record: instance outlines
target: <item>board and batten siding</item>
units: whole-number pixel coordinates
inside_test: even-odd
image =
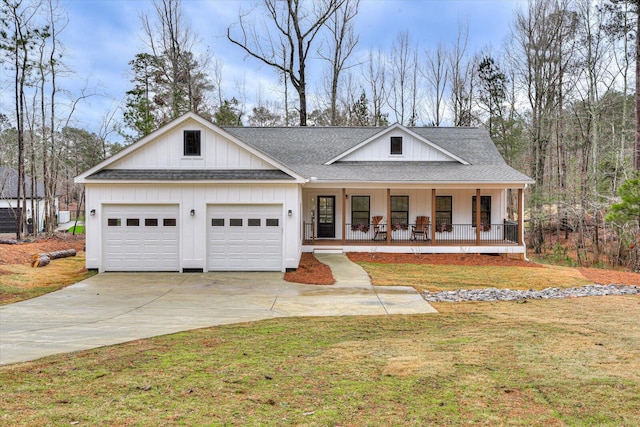
[[[208,128],[202,126],[194,121],[189,121],[158,137],[151,143],[145,145],[109,166],[112,169],[198,169],[202,168],[209,169],[251,169],[272,170],[276,168],[251,153],[240,146]],[[201,130],[201,156],[183,156],[183,134],[184,130]]]
[[[455,161],[455,160],[422,141],[417,139],[411,135],[400,132],[393,132],[370,142],[362,147],[342,158],[340,161],[444,161]],[[402,155],[390,155],[390,138],[395,136],[403,137],[403,150]]]
[[[323,189],[319,188],[307,189],[303,193],[303,211],[305,215],[304,222],[311,223],[311,210],[315,208],[316,201],[319,196],[336,196],[336,211],[335,215],[336,227],[336,239],[342,239],[342,203],[346,203],[344,223],[351,224],[351,196],[370,196],[370,216],[380,215],[384,217],[384,222],[387,223],[387,189],[346,189],[346,200],[341,199],[342,190],[333,188]],[[437,189],[437,196],[451,196],[453,205],[452,219],[454,224],[472,224],[472,197],[476,195],[475,189]],[[431,189],[391,189],[391,195],[409,196],[409,220],[411,224],[415,223],[417,216],[432,216],[431,197]],[[492,212],[491,224],[497,224],[502,223],[506,214],[506,189],[481,189],[481,196],[491,196]]]
[[[206,213],[208,205],[217,204],[282,204],[284,268],[297,268],[301,254],[300,205],[300,190],[297,184],[196,184],[192,183],[160,184],[92,184],[86,184],[86,245],[87,268],[101,270],[102,248],[103,206],[110,204],[132,204],[140,205],[177,204],[179,208],[178,222],[180,237],[180,269],[206,269],[207,247]],[[88,214],[95,208],[95,215]],[[195,216],[189,215],[193,208]],[[292,215],[288,216],[288,210],[292,210]]]

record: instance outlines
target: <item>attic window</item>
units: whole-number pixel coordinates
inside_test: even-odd
[[[201,156],[201,145],[200,130],[184,130],[184,156]]]
[[[403,153],[403,138],[401,137],[391,137],[390,140],[390,154],[393,155],[402,155]]]

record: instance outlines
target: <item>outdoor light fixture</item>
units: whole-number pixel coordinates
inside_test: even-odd
[[[190,216],[195,216],[195,210],[193,209],[191,209],[190,214]]]
[[[288,210],[288,216],[291,217],[292,215],[292,210]]]
[[[93,208],[90,212],[91,217],[92,216],[95,216],[96,212],[95,208],[94,210]]]

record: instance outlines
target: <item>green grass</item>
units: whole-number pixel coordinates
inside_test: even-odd
[[[85,226],[83,225],[79,225],[77,226],[73,226],[70,228],[69,228],[67,232],[70,234],[74,234],[76,235],[85,233]]]
[[[387,264],[364,262],[358,262],[370,276],[374,285],[384,286],[395,285],[411,286],[421,291],[427,290],[432,292],[459,289],[474,289],[491,287],[517,289],[533,289],[538,290],[550,287],[558,287],[565,288],[584,285],[592,283],[573,268],[557,266],[525,267],[481,266],[398,264]]]
[[[197,330],[0,368],[0,422],[4,425],[274,425],[342,426],[383,425],[518,425],[529,426],[580,425],[640,425],[640,297],[607,297],[513,303],[440,304],[440,315],[278,319]]]

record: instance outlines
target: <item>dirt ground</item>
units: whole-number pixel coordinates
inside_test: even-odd
[[[34,239],[30,238],[23,242],[19,242],[15,244],[0,244],[0,270],[2,265],[13,264],[26,264],[31,262],[32,255],[59,250],[74,249],[79,252],[84,250],[85,244],[85,240],[84,235],[74,235],[63,233],[56,233],[55,237],[48,237],[42,236]],[[3,239],[6,238],[10,239],[15,237],[3,235]]]

